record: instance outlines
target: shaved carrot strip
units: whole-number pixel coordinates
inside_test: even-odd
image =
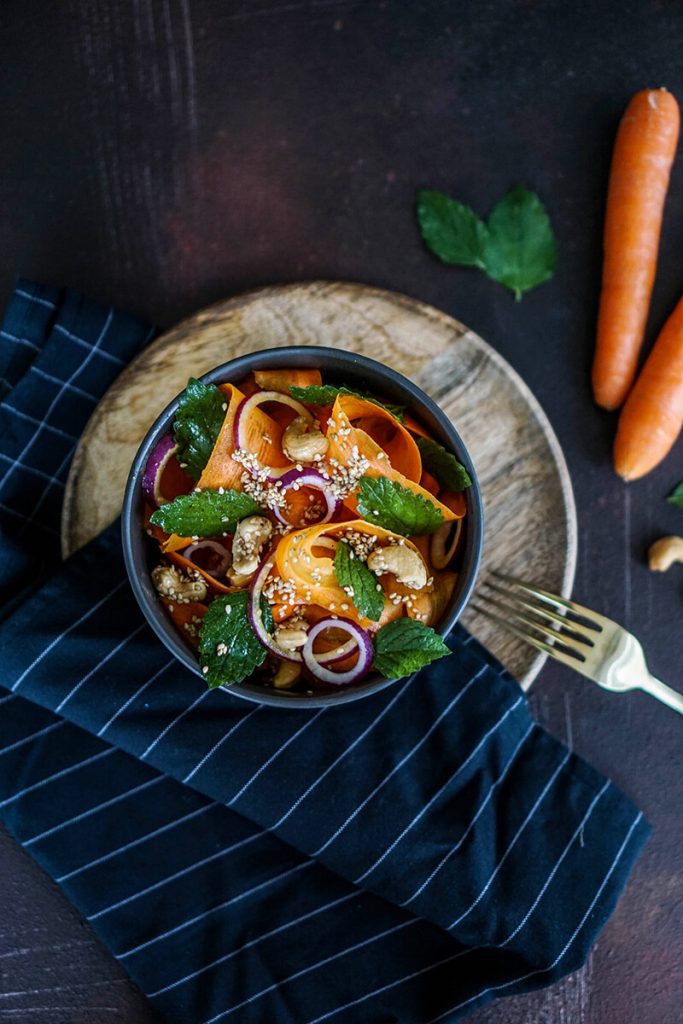
[[[202,620],[208,609],[206,604],[198,602],[181,603],[175,602],[168,598],[160,598],[166,611],[185,640],[194,647],[199,647],[199,627],[201,623],[194,620]]]
[[[347,463],[358,438],[362,439],[365,452],[358,443],[359,451],[374,463],[383,462],[376,457],[382,451],[384,458],[384,466],[378,465],[379,469],[385,470],[387,456],[393,469],[414,482],[420,479],[422,468],[421,456],[414,440],[408,431],[386,410],[366,400],[352,396],[340,395],[335,401],[331,418],[335,421],[335,427],[328,430],[330,449],[335,445],[344,459],[343,464]],[[357,425],[358,420],[392,426],[393,434],[388,441],[379,444],[368,431]],[[349,429],[355,434],[346,434]]]
[[[403,425],[410,433],[422,438],[433,439],[432,435],[413,417],[409,413],[405,413],[403,417]]]
[[[223,593],[234,592],[237,588],[223,583],[192,562],[175,550],[168,550],[166,553],[171,562],[187,572],[198,572],[206,582],[211,590],[216,593]]]
[[[434,496],[437,496],[439,489],[439,485],[436,479],[424,469],[420,481],[420,486]]]
[[[460,519],[466,515],[467,505],[466,498],[464,492],[456,492],[442,491],[439,496],[439,501],[453,513],[451,518]]]
[[[277,391],[288,395],[292,386],[302,387],[315,386],[320,386],[322,382],[320,371],[311,369],[276,369],[254,371],[254,377],[257,385],[264,391]]]

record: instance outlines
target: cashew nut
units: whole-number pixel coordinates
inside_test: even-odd
[[[302,671],[301,664],[287,661],[281,661],[278,666],[277,671],[272,681],[274,687],[280,689],[288,689],[295,685],[301,675]]]
[[[427,572],[424,562],[418,553],[405,545],[392,544],[387,546],[377,548],[368,556],[367,565],[375,574],[393,573],[398,581],[413,589],[420,590],[427,584]]]
[[[155,567],[151,574],[153,582],[158,593],[162,596],[173,600],[180,604],[189,603],[193,601],[202,602],[207,597],[208,589],[206,582],[198,575],[196,579],[192,578],[177,567],[163,564]]]
[[[233,567],[234,573],[246,576],[251,575],[258,567],[261,550],[270,537],[273,529],[271,522],[263,516],[254,515],[241,520],[236,529],[232,545]]]
[[[273,637],[275,643],[285,651],[292,652],[305,645],[307,638],[307,633],[305,629],[297,628],[291,628],[284,626],[276,628]]]
[[[683,538],[676,536],[668,536],[660,539],[653,543],[649,549],[648,555],[649,567],[652,571],[663,572],[667,571],[673,564],[678,562],[683,563]]]
[[[328,448],[329,442],[319,429],[315,421],[309,422],[302,416],[297,416],[286,428],[282,437],[282,449],[286,456],[295,462],[302,463],[314,462],[316,456],[323,456]]]

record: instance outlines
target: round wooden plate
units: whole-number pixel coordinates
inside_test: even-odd
[[[92,539],[119,514],[127,475],[137,447],[153,420],[192,376],[198,376],[232,358],[258,349],[293,345],[323,345],[361,353],[397,369],[431,395],[450,416],[467,445],[479,476],[485,508],[485,540],[481,579],[491,567],[535,581],[554,592],[569,596],[574,577],[576,556],[576,513],[568,472],[559,444],[543,411],[519,376],[487,343],[463,325],[437,310],[405,296],[355,284],[315,282],[266,288],[218,303],[194,315],[156,339],[122,372],[94,412],[76,452],[67,484],[62,523],[62,550],[64,558]],[[461,621],[528,687],[546,659],[468,608]]]

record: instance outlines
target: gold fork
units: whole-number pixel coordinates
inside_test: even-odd
[[[640,688],[677,711],[683,713],[683,696],[653,676],[647,667],[642,646],[634,636],[615,622],[573,601],[562,598],[514,577],[494,572],[495,582],[487,581],[484,585],[487,589],[477,591],[477,600],[471,602],[471,607],[539,650],[582,674],[607,690],[620,692]]]

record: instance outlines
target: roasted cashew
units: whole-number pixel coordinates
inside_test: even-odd
[[[280,689],[288,689],[295,685],[301,676],[302,670],[301,664],[287,661],[281,661],[278,666],[277,671],[272,681],[274,687]]]
[[[413,589],[420,590],[427,584],[427,571],[424,563],[419,554],[405,545],[392,544],[387,546],[375,548],[368,557],[367,565],[377,576],[386,573],[393,573],[398,581]]]
[[[286,428],[282,437],[282,449],[286,456],[296,463],[309,463],[314,461],[317,456],[323,456],[328,448],[329,442],[319,429],[317,423],[308,421],[302,416],[297,416]]]
[[[305,645],[307,638],[307,633],[305,629],[282,626],[278,626],[273,635],[274,642],[285,651],[290,652],[297,650]]]
[[[261,550],[272,534],[273,528],[271,522],[263,516],[254,515],[243,519],[237,526],[232,545],[233,567],[234,573],[244,576],[251,575],[258,568]]]
[[[207,597],[208,589],[206,582],[197,573],[197,578],[192,578],[175,566],[162,564],[155,567],[152,571],[151,576],[157,592],[162,596],[182,604],[194,601],[201,602]]]
[[[663,572],[667,571],[673,564],[678,562],[683,563],[683,537],[675,536],[666,536],[653,543],[649,549],[648,555],[649,567],[652,571]]]

